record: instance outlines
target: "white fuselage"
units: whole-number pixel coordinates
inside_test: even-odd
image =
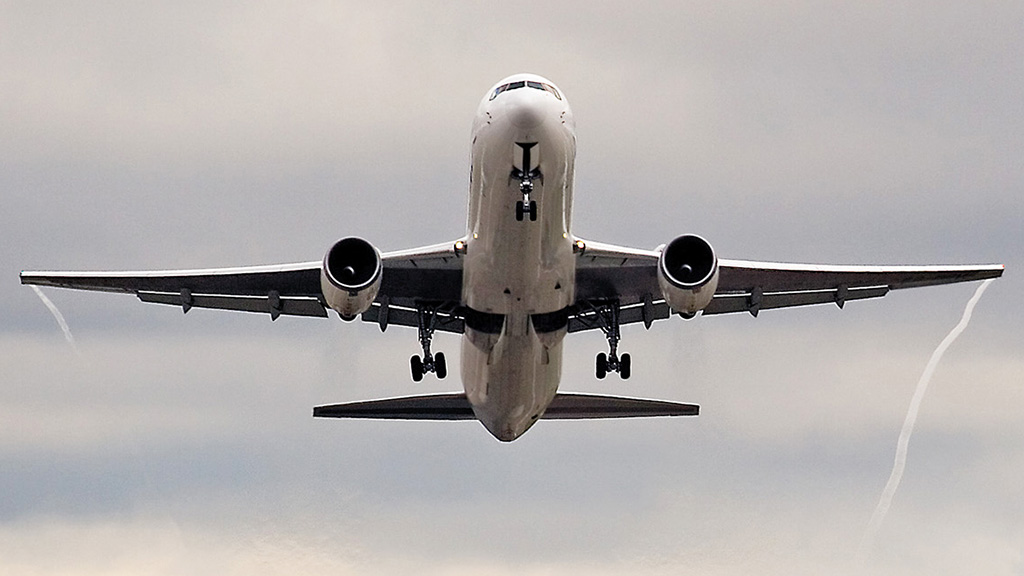
[[[541,415],[556,395],[561,373],[562,341],[568,328],[559,312],[574,303],[575,267],[570,229],[575,153],[574,121],[567,101],[549,81],[538,76],[522,74],[506,78],[485,95],[474,121],[466,251],[463,269],[462,303],[476,313],[467,319],[462,348],[461,374],[465,391],[477,417],[498,440],[512,441],[526,431]],[[522,183],[525,178],[533,184],[528,198],[536,203],[536,216],[517,218],[516,203],[524,200]],[[501,86],[507,89],[494,95]]]

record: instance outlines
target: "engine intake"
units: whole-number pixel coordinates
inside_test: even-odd
[[[321,275],[321,287],[326,303],[345,320],[350,320],[369,309],[377,294],[380,287],[383,266],[379,251],[371,244],[362,238],[348,237],[338,241],[329,249],[324,259]]]
[[[687,316],[693,316],[709,304],[716,290],[718,281],[718,263],[716,254],[710,244],[698,235],[683,235],[676,238],[663,248],[659,261],[658,270],[659,286],[666,301],[673,310]]]

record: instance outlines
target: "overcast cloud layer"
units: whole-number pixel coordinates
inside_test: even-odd
[[[528,573],[771,574],[1021,574],[1024,569],[1024,389],[1022,285],[1017,272],[1024,269],[1024,5],[1013,2],[903,2],[886,5],[739,2],[589,3],[392,3],[385,7],[329,2],[283,5],[0,2],[0,572],[18,574]],[[81,353],[69,346],[44,304],[16,278],[21,269],[126,269],[219,266],[317,260],[337,237],[361,234],[386,251],[454,239],[464,233],[470,126],[478,101],[495,81],[520,70],[544,74],[560,86],[575,110],[579,137],[575,232],[587,238],[651,248],[687,231],[705,235],[724,258],[837,263],[921,264],[1006,263],[1007,272],[978,303],[972,323],[940,363],[921,409],[900,490],[865,560],[855,550],[890,470],[900,423],[930,353],[958,319],[974,285],[922,289],[846,306],[669,322],[625,329],[622,348],[635,358],[631,381],[593,380],[593,356],[606,345],[598,334],[567,340],[563,390],[662,398],[702,404],[699,419],[540,423],[518,442],[500,445],[477,423],[334,422],[311,419],[314,404],[459,389],[458,378],[411,383],[406,360],[419,350],[413,330],[310,320],[148,306],[125,296],[46,290],[65,316]],[[457,365],[458,339],[442,334],[434,342]]]

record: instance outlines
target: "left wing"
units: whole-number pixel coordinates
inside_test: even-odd
[[[321,289],[321,261],[294,264],[191,270],[117,272],[21,272],[21,284],[134,294],[142,301],[180,306],[186,312],[195,307],[267,313],[274,319],[283,315],[328,317],[327,310]],[[461,261],[453,242],[409,250],[381,254],[383,268],[380,291],[373,306],[379,310],[381,303],[393,302],[397,307],[395,323],[402,323],[401,310],[420,299],[441,303],[454,302],[457,306],[461,295]]]
[[[755,317],[760,310],[828,303],[834,303],[841,307],[849,300],[883,297],[890,290],[982,280],[1002,276],[1003,265],[959,266],[838,266],[758,262],[720,259],[718,286],[712,302],[702,311],[704,315],[749,311]],[[588,303],[618,301],[620,306],[619,324],[643,322],[649,326],[653,320],[668,318],[671,312],[661,295],[657,275],[659,251],[640,250],[584,241],[577,257],[577,310],[570,322],[570,332],[594,327],[588,316]]]

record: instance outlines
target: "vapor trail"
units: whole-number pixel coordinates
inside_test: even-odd
[[[970,320],[974,308],[985,290],[994,279],[989,279],[982,283],[968,302],[959,322],[942,341],[933,353],[925,369],[918,382],[907,413],[898,441],[893,469],[861,541],[860,556],[864,557],[868,547],[872,542],[887,513],[900,482],[905,466],[909,442],[922,400],[937,365],[946,350],[966,328]]]
[[[44,304],[49,310],[59,325],[66,339],[76,353],[80,353],[76,343],[66,322],[62,314],[53,302],[35,285],[31,285],[31,287]]]

